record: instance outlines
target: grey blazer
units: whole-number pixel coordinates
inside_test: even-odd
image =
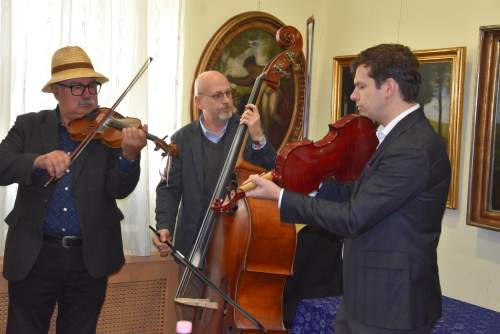
[[[420,109],[403,118],[388,135],[371,158],[357,181],[347,186],[331,182],[321,192],[323,197],[331,200],[317,199],[285,191],[281,203],[281,220],[291,222],[309,222],[345,237],[343,260],[344,305],[349,316],[362,324],[381,328],[407,330],[434,323],[441,316],[441,293],[438,272],[436,249],[438,244],[450,180],[450,165],[443,141],[435,132]]]
[[[54,189],[54,184],[43,187],[48,178],[47,173],[33,173],[33,162],[37,156],[57,149],[58,139],[58,119],[56,110],[45,110],[37,113],[29,113],[19,116],[0,146],[0,185],[6,185],[15,183],[19,185],[14,207],[5,220],[9,227],[6,242],[4,260],[4,275],[7,279],[15,281],[25,278],[33,266],[41,248],[43,235],[43,224],[46,214],[48,201]],[[124,172],[119,168],[118,159],[121,150],[108,148],[94,139],[73,164],[74,173],[72,190],[81,226],[83,239],[83,255],[88,272],[95,277],[102,277],[116,271],[123,265],[124,261],[120,222],[124,217],[116,204],[116,199],[124,198],[134,190],[140,175],[139,159],[133,163],[129,172]]]
[[[169,175],[169,182],[162,181],[157,185],[156,213],[157,229],[167,228],[174,236],[174,244],[181,253],[188,256],[194,243],[207,208],[203,207],[204,194],[200,193],[203,188],[203,174],[204,162],[202,158],[202,135],[200,123],[196,121],[185,126],[176,132],[172,138],[179,149],[181,155],[173,158]],[[245,160],[268,169],[273,169],[276,156],[274,148],[268,143],[260,150],[253,150],[249,139],[244,154]],[[229,121],[226,134],[227,138],[225,150],[228,151],[239,123],[239,114],[234,114]]]

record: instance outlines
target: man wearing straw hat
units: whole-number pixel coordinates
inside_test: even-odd
[[[6,185],[15,183],[19,185],[14,208],[5,220],[9,227],[6,241],[4,261],[4,275],[9,282],[9,303],[7,333],[46,333],[56,302],[58,306],[57,333],[95,333],[97,321],[105,296],[108,275],[120,269],[124,262],[120,224],[123,216],[116,204],[116,199],[124,198],[134,190],[140,175],[140,150],[146,145],[145,130],[130,128],[123,130],[121,149],[112,149],[95,140],[91,141],[78,157],[71,163],[69,155],[79,143],[71,139],[66,128],[69,123],[86,115],[97,108],[99,87],[109,79],[96,71],[84,50],[75,46],[68,46],[55,51],[52,60],[52,76],[41,91],[53,94],[58,102],[56,109],[20,115],[0,145],[0,185]],[[58,180],[44,187],[49,177],[54,177]]]

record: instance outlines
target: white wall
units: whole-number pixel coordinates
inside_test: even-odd
[[[446,211],[443,223],[443,230],[438,251],[442,288],[445,295],[500,311],[500,233],[466,225],[467,214],[468,186],[476,81],[479,26],[500,24],[500,2],[495,0],[421,0],[417,1],[407,0],[249,0],[243,1],[211,0],[185,0],[184,17],[184,93],[183,103],[185,112],[182,117],[183,124],[189,122],[190,93],[194,74],[201,52],[210,38],[220,26],[230,18],[242,12],[260,10],[274,15],[287,24],[297,27],[305,37],[306,19],[313,14],[316,21],[316,27],[311,104],[310,139],[320,139],[326,132],[331,113],[332,63],[333,56],[355,54],[370,46],[384,42],[396,42],[408,45],[413,49],[423,49],[465,46],[467,50],[462,129],[459,194],[458,209]]]

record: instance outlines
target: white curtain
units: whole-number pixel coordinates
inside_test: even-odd
[[[89,54],[95,69],[108,77],[110,81],[103,86],[99,95],[100,106],[110,107],[127,86],[132,78],[150,55],[154,59],[147,71],[116,109],[122,115],[139,118],[149,125],[149,132],[160,137],[173,132],[178,127],[179,113],[177,101],[182,83],[177,79],[180,67],[179,43],[181,0],[0,0],[0,137],[3,139],[19,114],[53,108],[57,105],[53,95],[40,92],[42,87],[50,77],[50,65],[52,55],[56,49],[68,45],[79,45]],[[154,225],[155,189],[158,182],[161,153],[153,151],[154,145],[150,143],[147,150],[142,151],[141,178],[135,191],[124,200],[119,201],[119,205],[125,216],[122,226],[125,253],[129,255],[150,255],[151,235],[147,227],[148,223]],[[6,187],[0,187],[0,215],[3,220],[12,208],[16,193],[16,184]],[[0,255],[3,254],[7,225],[2,222],[0,226]]]

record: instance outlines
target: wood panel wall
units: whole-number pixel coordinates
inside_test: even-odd
[[[119,272],[110,277],[105,302],[98,322],[97,333],[116,334],[130,333],[153,334],[165,334],[175,333],[176,315],[173,301],[178,279],[178,267],[172,258],[162,258],[157,255],[146,257],[127,257],[126,263]],[[4,333],[6,327],[8,298],[7,281],[0,274],[0,333]],[[51,327],[49,333],[55,333],[56,309],[51,321]],[[0,273],[2,273],[3,260],[0,256]]]

